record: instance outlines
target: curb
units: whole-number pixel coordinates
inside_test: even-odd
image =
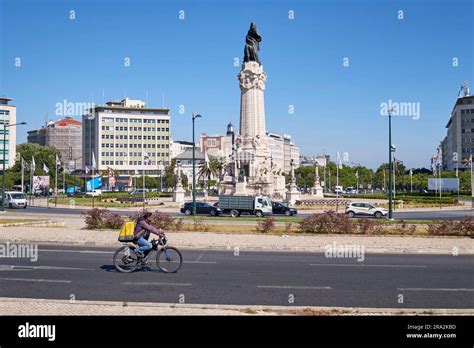
[[[21,226],[28,227],[66,227],[65,220],[47,220],[45,221],[24,222],[9,223],[1,224],[0,223],[0,227],[23,227]]]
[[[287,306],[247,305],[228,305],[165,303],[144,302],[94,301],[83,300],[71,302],[68,300],[46,299],[18,298],[0,297],[0,302],[11,302],[15,303],[19,302],[64,305],[70,305],[107,306],[124,308],[125,307],[138,307],[176,309],[228,310],[240,311],[244,314],[272,314],[272,312],[283,315],[386,315],[461,315],[474,316],[474,309],[462,309],[404,308],[375,308],[353,307],[335,307],[313,306]]]

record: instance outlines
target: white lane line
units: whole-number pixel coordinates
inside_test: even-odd
[[[326,266],[347,267],[384,267],[405,268],[426,268],[429,266],[425,265],[397,265],[391,264],[393,265],[388,265],[378,264],[380,265],[374,264],[309,264],[312,266]]]
[[[79,270],[96,271],[95,269],[83,268],[68,267],[54,266],[26,266],[16,265],[12,265],[12,268],[16,270],[65,270]]]
[[[0,281],[15,281],[34,282],[40,282],[59,283],[70,283],[73,281],[67,280],[58,280],[40,279],[35,279],[29,278],[31,279],[21,278],[6,278],[2,277],[1,276]]]
[[[165,286],[192,286],[192,284],[190,283],[170,283],[152,282],[124,282],[123,285],[134,285],[141,286],[146,285]]]
[[[259,285],[256,287],[261,288],[281,289],[304,289],[323,290],[331,290],[331,287],[325,287],[305,286],[290,286],[270,285]]]
[[[200,261],[200,260],[202,257],[206,252],[206,250],[204,250],[198,257],[195,261],[197,262]]]
[[[217,264],[217,262],[209,261],[183,261],[183,263],[187,263],[200,264]]]
[[[462,292],[474,292],[474,288],[397,288],[397,290],[406,291],[448,291],[455,292],[457,291]]]
[[[51,249],[39,249],[39,251],[44,252],[50,252],[69,253],[81,253],[102,254],[114,254],[114,251],[103,251],[83,250],[69,250]]]

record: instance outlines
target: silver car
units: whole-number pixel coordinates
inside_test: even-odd
[[[346,208],[346,214],[351,218],[357,215],[362,216],[373,216],[376,218],[380,218],[388,215],[388,210],[384,208],[375,206],[371,204],[362,202],[354,202],[349,204]]]

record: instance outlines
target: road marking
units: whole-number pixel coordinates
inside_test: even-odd
[[[397,290],[406,291],[451,291],[456,292],[454,291],[465,292],[473,292],[474,290],[474,288],[397,288]]]
[[[30,279],[22,278],[5,278],[1,277],[0,280],[9,281],[16,281],[35,282],[41,282],[60,283],[70,283],[73,281],[67,280],[58,280],[40,279],[34,279],[28,278]]]
[[[183,261],[183,263],[187,263],[200,264],[217,264],[217,262],[209,261]]]
[[[21,270],[38,270],[36,269],[43,270],[80,270],[95,271],[95,269],[81,268],[68,267],[54,266],[30,266],[12,265],[10,266],[14,269]]]
[[[192,284],[190,283],[170,283],[152,282],[124,282],[123,285],[135,285],[140,286],[147,285],[166,286],[192,286]]]
[[[325,287],[305,286],[289,286],[271,285],[259,285],[256,287],[260,288],[264,288],[283,289],[304,289],[323,290],[331,290],[331,287]]]
[[[202,257],[206,252],[206,250],[204,250],[195,261],[196,262],[200,261],[200,260]]]
[[[114,254],[114,251],[102,251],[84,250],[69,250],[51,249],[39,249],[39,251],[44,252],[53,252],[72,253],[83,253],[102,254]]]
[[[425,265],[387,265],[367,264],[309,264],[312,266],[326,266],[347,267],[380,267],[409,268],[426,268],[429,266]]]

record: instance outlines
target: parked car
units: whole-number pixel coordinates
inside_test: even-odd
[[[143,195],[144,191],[146,192],[144,193],[148,193],[148,189],[136,189],[131,192],[129,193],[132,195]]]
[[[99,196],[103,193],[102,192],[101,190],[92,190],[94,191],[89,191],[85,193],[88,196],[95,196],[93,197]]]
[[[277,202],[272,202],[272,213],[275,214],[283,214],[287,216],[292,216],[297,214],[297,209],[293,208],[290,207],[284,204]]]
[[[27,205],[26,199],[24,193],[17,191],[5,191],[5,206],[11,208],[21,208],[26,209]]]
[[[213,216],[217,216],[221,214],[222,214],[222,209],[217,206],[204,202],[200,201],[196,201],[196,214],[201,214],[199,215],[205,214]],[[187,215],[191,215],[192,213],[192,202],[186,202],[180,209],[181,213],[183,213]]]
[[[66,193],[67,197],[71,197],[78,196],[86,194],[85,193],[79,189],[74,191],[69,191]]]
[[[388,215],[388,210],[384,208],[375,206],[371,204],[362,202],[354,202],[349,204],[346,208],[346,213],[349,217],[353,217],[357,215],[364,216],[373,216],[376,218],[380,218]]]

